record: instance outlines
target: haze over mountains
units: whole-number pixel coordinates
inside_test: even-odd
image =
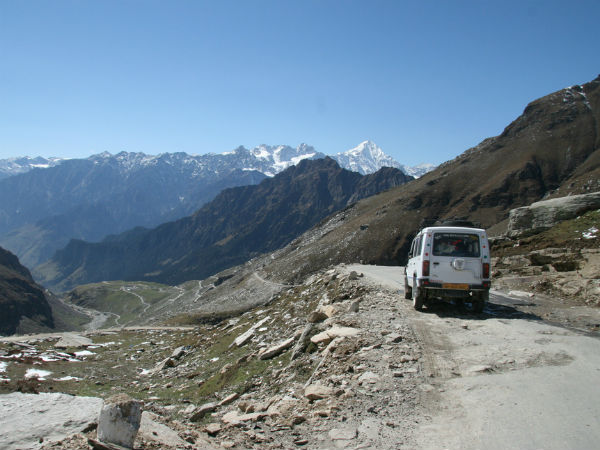
[[[4,177],[0,182],[0,245],[14,252],[26,266],[33,267],[45,261],[73,238],[96,242],[108,235],[119,233],[137,226],[149,227],[190,215],[226,188],[256,184],[268,177],[273,176],[304,159],[325,158],[324,154],[305,144],[296,147],[263,145],[250,150],[240,147],[229,153],[193,156],[182,153],[165,153],[155,157],[141,153],[98,154],[85,159],[62,160],[55,158],[50,160],[21,158],[0,161],[0,172]],[[363,174],[373,173],[382,167],[396,167],[417,176],[432,168],[428,164],[418,168],[406,168],[388,156],[372,142],[366,141],[355,148],[334,157],[353,170]]]

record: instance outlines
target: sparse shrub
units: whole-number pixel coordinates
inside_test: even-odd
[[[552,264],[553,260],[551,256],[545,255],[543,255],[539,253],[532,253],[527,256],[530,261],[531,265],[536,266],[543,266],[548,264]]]
[[[552,266],[559,272],[563,272],[574,271],[579,270],[580,266],[580,265],[579,261],[571,260],[565,260],[561,261],[556,261],[552,263]]]

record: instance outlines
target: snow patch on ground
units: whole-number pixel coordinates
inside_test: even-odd
[[[38,369],[28,369],[25,374],[25,378],[27,379],[36,378],[40,380],[45,380],[52,372],[44,370]]]
[[[583,238],[588,239],[593,239],[597,237],[598,229],[599,228],[593,227],[590,228],[582,233]]]

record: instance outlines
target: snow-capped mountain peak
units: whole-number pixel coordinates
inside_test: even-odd
[[[311,146],[303,143],[295,147],[280,145],[272,146],[263,144],[250,149],[240,146],[232,151],[219,154],[211,153],[200,155],[191,155],[184,153],[162,153],[156,156],[138,152],[121,152],[114,155],[108,152],[92,155],[87,159],[98,165],[108,164],[118,168],[121,173],[131,173],[149,166],[166,165],[179,168],[180,171],[193,173],[197,176],[205,176],[211,173],[217,175],[226,173],[232,170],[256,171],[271,177],[305,159],[325,158],[325,154],[317,151]],[[350,150],[331,156],[341,167],[364,175],[376,172],[383,167],[392,167],[400,169],[406,174],[418,177],[435,167],[429,163],[414,167],[406,167],[387,154],[372,141],[366,140]],[[26,157],[0,160],[0,178],[23,173],[38,167],[51,167],[63,161],[59,158],[31,158]]]
[[[356,147],[344,152],[338,153],[334,157],[342,167],[364,174],[374,173],[383,167],[394,167],[402,170],[405,167],[390,156],[386,155],[381,148],[377,146],[374,142],[368,140],[361,143]]]

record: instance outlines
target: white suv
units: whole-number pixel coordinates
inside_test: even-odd
[[[413,300],[413,307],[418,310],[435,299],[453,299],[457,303],[467,302],[472,304],[473,312],[482,313],[485,303],[489,300],[490,278],[490,260],[489,243],[484,229],[464,226],[433,226],[422,229],[413,240],[405,270],[405,298]]]

